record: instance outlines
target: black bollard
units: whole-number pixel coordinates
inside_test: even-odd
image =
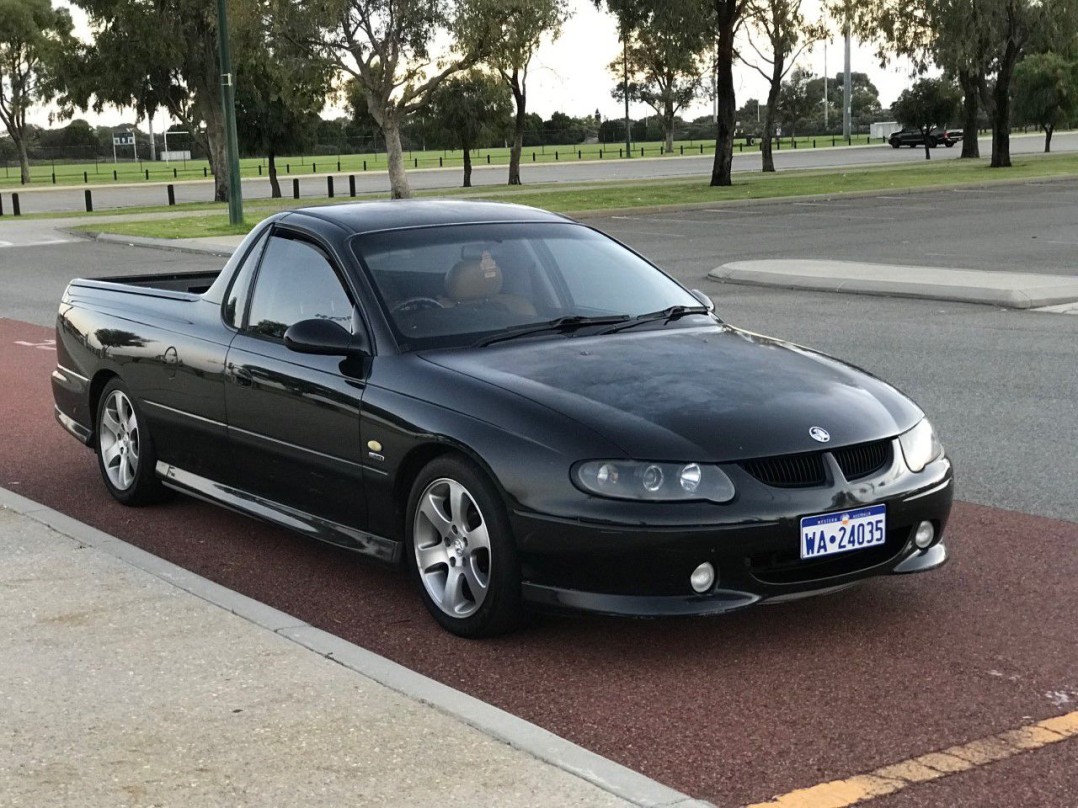
[[[173,206],[176,204],[175,199],[175,193],[173,184],[167,184],[167,197],[169,206]]]
[[[327,194],[329,198],[334,198],[334,181],[332,175],[327,175]]]
[[[299,179],[293,179],[293,198],[297,200],[300,199]]]
[[[354,175],[349,175],[349,195],[354,198],[356,195],[356,184]]]
[[[85,208],[86,212],[93,212],[92,193],[91,189],[85,189],[84,194]]]
[[[12,199],[12,203],[13,215],[17,217],[21,215],[20,201],[18,193],[12,193],[11,197]]]

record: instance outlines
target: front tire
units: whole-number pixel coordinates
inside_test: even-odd
[[[511,630],[519,621],[521,614],[520,571],[506,511],[499,494],[483,472],[468,461],[454,456],[444,456],[434,460],[423,469],[413,485],[407,508],[407,562],[417,582],[425,606],[442,627],[459,636],[473,638],[493,636]]]
[[[153,442],[145,419],[128,389],[117,377],[106,383],[98,404],[95,435],[99,469],[106,487],[113,498],[125,505],[138,506],[160,501],[166,492],[156,476],[155,469],[157,460]]]

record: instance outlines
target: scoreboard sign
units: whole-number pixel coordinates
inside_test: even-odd
[[[121,133],[114,133],[113,142],[115,146],[129,146],[134,144],[134,135],[129,132],[125,132]]]

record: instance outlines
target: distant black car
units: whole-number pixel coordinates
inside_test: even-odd
[[[902,146],[921,147],[925,146],[925,136],[919,129],[905,128],[890,134],[888,141],[892,147],[896,149]],[[962,139],[962,130],[933,129],[928,136],[928,146],[933,149],[938,145],[943,145],[949,148]]]
[[[927,417],[909,398],[868,373],[808,349],[731,327],[714,315],[708,298],[685,288],[633,251],[587,226],[533,208],[485,203],[413,201],[302,209],[273,216],[253,230],[220,273],[72,281],[64,294],[57,321],[57,364],[52,381],[59,423],[97,452],[102,479],[114,498],[132,506],[152,500],[167,486],[409,569],[433,618],[451,632],[477,637],[510,629],[524,604],[641,616],[707,614],[840,589],[870,576],[931,570],[948,558],[942,537],[952,503],[952,468]]]

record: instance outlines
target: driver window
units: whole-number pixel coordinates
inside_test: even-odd
[[[333,320],[350,332],[352,331],[352,304],[331,264],[319,249],[302,241],[272,235],[268,241],[257,276],[249,313],[247,330],[258,335],[281,339],[288,327],[302,320],[318,318]]]

